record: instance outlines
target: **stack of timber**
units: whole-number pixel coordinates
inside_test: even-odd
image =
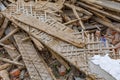
[[[31,1],[33,0],[29,1],[20,0],[16,1],[8,0],[13,3],[11,3],[7,8],[7,9],[1,12],[2,13],[0,18],[3,20],[0,24],[1,24],[0,29],[1,30],[0,35],[0,44],[7,52],[10,56],[9,60],[8,58],[0,58],[0,61],[5,62],[6,67],[0,68],[0,70],[6,70],[1,73],[5,73],[5,75],[6,80],[9,76],[8,75],[10,70],[11,79],[16,78],[14,75],[14,78],[12,73],[15,72],[11,70],[11,66],[15,66],[21,71],[19,75],[23,77],[23,72],[27,71],[26,72],[30,75],[26,78],[29,78],[29,80],[55,80],[59,79],[63,80],[63,78],[67,80],[74,80],[76,76],[77,75],[74,75],[73,67],[77,70],[83,74],[79,75],[80,79],[84,76],[83,80],[115,80],[113,76],[110,75],[99,67],[94,64],[91,62],[91,58],[95,55],[104,55],[109,54],[113,56],[111,57],[117,56],[115,55],[119,56],[120,52],[116,54],[116,47],[112,44],[110,44],[106,39],[103,43],[103,41],[101,41],[102,36],[105,35],[104,30],[107,28],[113,29],[119,33],[120,32],[120,28],[114,25],[113,22],[118,25],[120,21],[120,16],[116,13],[120,13],[119,10],[118,6],[120,5],[118,2],[114,1],[114,2],[106,0],[105,2],[102,0],[78,0],[80,1],[74,0],[65,0],[37,1],[39,0]],[[65,71],[66,75],[61,73],[59,78],[55,76],[57,74],[54,74],[55,69],[51,68],[51,64],[56,66],[56,61],[57,61],[62,65],[66,68],[64,69],[70,70],[70,72]],[[99,30],[104,31],[102,32],[100,37],[96,36],[96,29]],[[100,70],[103,74],[95,71],[99,68]],[[50,58],[50,62],[49,59],[50,55],[52,55],[52,63]],[[47,50],[48,54],[44,54],[44,50]],[[59,65],[57,65],[58,73],[59,71]],[[95,70],[91,69],[95,66]],[[74,79],[70,78],[72,75]],[[10,32],[8,31],[12,29]],[[55,61],[54,59],[55,56]]]

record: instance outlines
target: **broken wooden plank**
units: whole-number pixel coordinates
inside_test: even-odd
[[[92,10],[104,15],[107,17],[119,22],[120,22],[120,17],[112,14],[104,11],[96,8],[88,5],[81,2],[78,2],[78,4],[88,10]]]
[[[51,80],[52,80],[52,79],[49,73],[46,69],[46,68],[41,60],[41,59],[38,54],[33,45],[31,41],[23,42],[18,39],[24,39],[26,36],[25,35],[21,33],[22,34],[18,34],[14,35],[15,40],[18,46],[20,52],[24,61],[28,71],[32,80],[49,80],[47,79]]]
[[[91,1],[93,0],[89,0],[87,1],[97,5],[101,6],[112,11],[119,12],[120,12],[120,3],[114,1],[104,0],[97,0]]]
[[[41,42],[40,42],[36,39],[34,37],[30,36],[30,37],[38,49],[39,51],[43,51],[42,50],[44,47]],[[54,80],[56,80],[56,79],[51,70],[47,65],[42,56],[40,54],[39,56],[43,62],[50,74]]]
[[[65,41],[74,45],[78,47],[82,47],[86,45],[84,45],[84,41],[83,43],[80,39],[77,39],[75,35],[72,35],[72,33],[67,31],[68,30],[73,31],[71,29],[65,26],[60,23],[56,22],[53,22],[48,25],[46,23],[42,22],[37,19],[33,17],[22,14],[18,14],[20,15],[15,15],[13,16],[15,20],[21,21],[22,22],[26,24],[27,25],[29,25],[35,28],[47,33],[53,36]],[[62,28],[58,30],[57,28],[56,28],[57,26],[58,28],[58,26]],[[55,25],[54,26],[55,23],[59,24],[57,25],[56,26],[55,28]]]

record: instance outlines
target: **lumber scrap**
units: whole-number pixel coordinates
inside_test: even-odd
[[[50,17],[49,15],[48,18],[50,19],[46,20],[46,22],[45,22],[47,25],[51,25],[49,26],[50,30],[48,28],[44,30],[49,33],[53,33],[53,35],[56,35],[58,38],[62,38],[63,40],[67,40],[68,42],[71,42],[71,44],[78,46],[78,47],[82,47],[85,46],[84,42],[81,41],[81,39],[77,39],[76,37],[77,37],[77,36],[71,33],[74,33],[74,31],[66,26],[60,23]],[[9,14],[6,14],[7,12],[3,12],[4,16],[7,16],[8,18],[10,18],[10,15]],[[38,17],[37,14],[34,14],[34,17],[36,17],[37,18]],[[56,29],[53,29],[53,27],[56,27]],[[36,12],[31,12],[31,13],[36,13]],[[47,19],[47,17],[45,16],[45,19]],[[40,19],[40,21],[42,21],[43,22],[43,19],[42,20]],[[53,33],[53,30],[55,31],[55,33]],[[33,17],[31,17],[32,19],[31,20],[33,19]],[[58,32],[61,32],[58,34]],[[69,40],[69,39],[72,39],[72,40]],[[71,38],[68,37],[70,36]],[[62,32],[63,30],[64,32]],[[61,34],[63,35],[61,36]],[[24,13],[24,12],[21,12]],[[37,27],[40,28],[40,27]],[[51,23],[51,22],[53,22]],[[28,24],[30,24],[28,23]],[[51,28],[50,27],[51,26]],[[65,33],[63,34],[63,33]],[[66,34],[66,33],[68,33]],[[70,35],[68,36],[68,35]],[[66,37],[66,39],[65,38]],[[29,10],[28,10],[29,11]],[[27,13],[26,14],[27,14]],[[14,14],[15,15],[15,14]],[[31,15],[31,14],[30,14]],[[23,17],[23,16],[22,16]],[[39,16],[40,17],[40,16]],[[25,17],[24,17],[25,18]],[[30,17],[29,17],[30,18]],[[23,19],[23,18],[22,18]],[[36,19],[37,20],[37,19]],[[23,20],[22,20],[23,21]],[[40,24],[40,23],[39,23]],[[32,24],[33,25],[33,24]],[[38,25],[37,25],[38,26]],[[59,25],[59,26],[58,25]],[[42,26],[43,27],[43,26]],[[47,30],[48,30],[48,31]],[[77,43],[76,43],[77,42]]]
[[[106,26],[120,33],[120,28],[117,27],[111,23],[100,18],[94,17],[92,18],[99,23],[104,25],[105,26]]]
[[[84,21],[85,21],[91,18],[92,15],[93,14],[84,9],[80,7],[75,6],[67,3],[64,3],[64,5],[72,9],[74,8],[76,11],[82,13],[84,16],[81,17],[81,20]]]
[[[0,72],[0,76],[1,80],[10,80],[9,75],[7,70],[3,70],[1,71]]]
[[[35,28],[29,26],[23,23],[19,22],[15,21],[17,22],[14,22],[17,26],[24,30],[33,37],[40,41],[40,42],[55,52],[59,54],[57,55],[59,55],[72,64],[77,68],[82,71],[89,75],[91,73],[88,69],[89,66],[87,64],[87,52],[85,55],[86,50],[85,52],[85,49],[78,48],[74,46],[59,40],[59,39],[54,38],[51,36],[43,32],[38,30]],[[87,73],[88,71],[89,73],[89,74]],[[99,48],[98,50],[100,50]],[[69,53],[68,51],[69,49]]]
[[[33,45],[31,42],[31,41],[24,42],[20,41],[20,39],[24,39],[26,36],[25,35],[21,33],[22,34],[18,34],[14,35],[14,38],[18,46],[20,52],[24,61],[28,71],[32,80],[49,80],[47,79],[52,80],[52,78],[48,71],[47,72],[46,68],[41,60],[41,59],[38,54]]]
[[[21,56],[17,50],[18,49],[12,50],[8,48],[5,48],[4,46],[4,48],[7,52],[13,61],[20,61],[18,60],[22,57]],[[21,69],[25,68],[25,66],[21,66],[17,65],[18,68]],[[12,44],[8,44],[13,47],[15,46]],[[9,62],[9,64],[10,64],[10,63]],[[11,63],[11,65],[12,65],[12,64]]]
[[[5,19],[2,26],[1,25],[0,32],[0,39],[2,37],[4,32],[7,27],[9,21],[6,17]]]
[[[87,0],[88,1],[84,0],[80,0],[83,2],[90,5],[99,9],[103,9],[103,7],[96,4],[94,4],[91,2]]]
[[[18,49],[12,50],[8,48],[4,48],[7,52],[13,61],[19,61],[21,57],[21,56],[17,50]],[[17,65],[17,67],[21,70],[25,68],[25,66],[21,66]],[[10,46],[13,46],[13,44],[10,44]],[[12,65],[11,63],[10,65]]]
[[[80,20],[78,19],[73,19],[75,20],[71,20],[63,24],[65,25],[69,25],[74,23]]]
[[[0,40],[0,42],[4,42],[6,40],[14,34],[20,29],[17,28],[15,29],[8,34]]]
[[[0,57],[0,61],[6,62],[12,64],[22,66],[24,66],[24,64],[14,61],[12,61],[9,59],[4,58]]]
[[[43,51],[42,50],[44,47],[41,42],[40,42],[36,39],[34,37],[30,36],[30,37],[38,49],[39,51]],[[52,72],[51,68],[49,68],[41,55],[39,55],[39,56],[43,62],[50,74],[54,80],[56,80],[56,79]]]
[[[45,23],[40,21],[37,19],[33,17],[22,14],[18,14],[20,15],[15,15],[13,16],[15,20],[21,21],[22,22],[26,24],[27,25],[29,25],[35,28],[47,33],[53,36],[65,41],[78,47],[83,47],[84,46],[84,42],[83,42],[79,39],[77,39],[75,35],[72,35],[72,33],[67,31],[73,31],[71,29],[60,23],[55,21],[56,22],[49,23],[48,21],[49,25]],[[58,31],[58,26],[60,28]]]
[[[90,11],[92,10],[104,15],[107,17],[119,22],[120,22],[120,17],[112,14],[104,11],[96,8],[88,5],[84,3],[80,2],[78,2],[79,5]]]
[[[49,48],[55,52],[59,54],[58,55],[62,56],[63,58],[71,63],[75,66],[80,70],[87,71],[87,69],[86,58],[82,57],[84,56],[84,52],[83,51],[79,52],[75,52],[74,50],[78,49],[78,48],[74,46],[62,41],[47,34],[43,32],[38,30],[38,29],[31,27],[23,23],[19,22],[15,21],[17,22],[14,21],[15,24],[19,27],[24,30],[33,37],[40,41],[42,43]],[[63,53],[63,49],[64,50],[66,51],[70,49],[71,48],[72,50],[68,53]],[[82,63],[79,63],[80,62]]]
[[[82,12],[87,15],[90,16],[94,15],[90,12],[80,7],[75,6],[71,4],[65,3],[64,4],[64,5],[70,8],[74,7],[78,12]]]
[[[87,1],[97,5],[101,6],[112,11],[119,12],[120,12],[120,4],[118,2],[106,0],[89,0]]]
[[[84,30],[85,30],[85,26],[84,26],[82,21],[78,14],[74,6],[72,8],[73,12],[77,19],[80,19],[79,22],[79,23],[83,29]]]
[[[86,56],[84,53],[85,53],[84,50],[83,50],[79,52],[77,52],[77,49],[80,49],[75,47],[75,46],[68,44],[67,43],[62,41],[47,34],[37,29],[23,23],[15,20],[15,21],[12,22],[14,23],[20,27],[20,28],[24,30],[29,34],[38,40],[43,44],[47,46],[47,47],[51,49],[57,53],[65,59],[71,63],[75,66],[80,70],[83,70],[85,72],[89,71],[86,69],[84,69],[88,67],[86,63],[87,63]],[[69,52],[67,52],[67,50],[72,50]],[[65,52],[62,52],[63,51]],[[79,63],[80,62],[82,63]]]

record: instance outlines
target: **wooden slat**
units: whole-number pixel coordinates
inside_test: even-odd
[[[37,52],[34,47],[32,43],[30,42],[32,41],[23,42],[19,39],[24,39],[26,36],[25,35],[21,33],[22,34],[18,34],[14,35],[15,40],[18,46],[20,52],[24,61],[28,71],[32,80],[52,80],[52,78],[49,73],[46,69],[46,68],[43,63]]]
[[[90,2],[94,4],[96,4],[105,8],[113,11],[120,12],[120,3],[114,1],[104,0],[97,0],[91,1],[93,0],[88,0],[88,2]]]
[[[114,19],[112,20],[119,21],[120,23],[120,17],[112,14],[104,11],[96,8],[88,5],[81,2],[78,2],[78,4],[88,10],[91,10],[99,13],[104,15],[109,18]]]
[[[73,34],[65,30],[72,30],[70,29],[69,28],[65,26],[60,23],[56,22],[53,22],[48,25],[43,22],[42,22],[37,19],[33,17],[22,14],[19,15],[15,15],[13,16],[15,19],[24,23],[38,29],[51,35],[65,41],[74,45],[78,47],[83,47],[84,45],[84,43],[78,39],[77,40],[76,36],[72,35]],[[62,28],[58,30],[59,29],[56,27],[61,26],[59,28]],[[57,25],[53,25],[56,23],[57,23]]]

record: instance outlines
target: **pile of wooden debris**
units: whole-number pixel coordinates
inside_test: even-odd
[[[0,2],[0,11],[1,9],[0,18],[0,74],[0,78],[4,80],[115,80],[115,78],[91,62],[91,58],[95,55],[104,55],[109,54],[110,58],[119,59],[120,57],[120,23],[120,5],[119,0],[62,0],[4,0]],[[97,68],[99,71],[96,72]],[[100,70],[102,73],[99,73]]]

